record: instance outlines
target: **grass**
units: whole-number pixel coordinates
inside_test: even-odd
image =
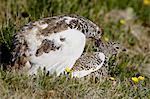
[[[106,1],[100,0],[0,0],[0,36],[1,55],[0,84],[0,97],[3,98],[103,98],[108,99],[112,98],[117,99],[126,99],[130,98],[137,99],[139,98],[148,99],[150,98],[150,39],[150,5],[145,5],[142,0],[104,0]],[[51,76],[47,76],[43,73],[40,72],[37,76],[29,77],[25,74],[20,73],[17,71],[9,70],[5,70],[5,68],[10,62],[11,57],[10,53],[13,48],[12,46],[13,34],[17,31],[24,25],[30,21],[36,20],[40,18],[62,14],[67,13],[74,13],[85,17],[91,20],[104,29],[104,34],[102,39],[112,41],[120,42],[122,46],[123,46],[129,50],[125,53],[122,53],[118,56],[116,58],[112,58],[109,63],[110,67],[114,65],[116,68],[110,68],[110,72],[110,76],[101,80],[85,79],[71,79],[67,77],[63,76],[59,77]],[[140,81],[137,83],[131,80],[131,77],[141,75],[145,77],[144,81]],[[111,75],[116,80],[110,80],[109,78]],[[125,21],[122,24],[121,20]]]

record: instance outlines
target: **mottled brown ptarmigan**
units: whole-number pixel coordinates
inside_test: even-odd
[[[107,42],[101,41],[99,38],[98,40],[94,40],[94,44],[93,45],[95,50],[96,48],[96,52],[86,52],[81,55],[81,56],[76,62],[72,69],[72,71],[77,71],[76,72],[72,72],[74,73],[71,75],[79,77],[87,76],[89,74],[85,75],[87,73],[83,73],[79,71],[86,70],[86,72],[92,68],[96,68],[98,66],[103,65],[100,69],[89,72],[87,72],[91,75],[89,76],[94,76],[100,78],[103,76],[107,76],[108,75],[108,71],[109,67],[108,66],[108,62],[110,57],[115,56],[123,50],[123,49],[120,45],[119,43],[113,42]],[[104,57],[103,55],[103,53],[105,56],[105,58],[101,58]],[[81,74],[78,73],[80,72]],[[77,75],[76,73],[77,72]]]
[[[62,73],[64,73],[66,68],[73,69],[72,75],[75,77],[83,77],[88,75],[99,70],[104,64],[104,61],[106,61],[106,57],[105,53],[112,50],[114,46],[109,46],[111,50],[106,50],[104,49],[108,49],[107,44],[103,44],[105,45],[103,46],[100,45],[102,41],[100,40],[102,33],[102,29],[100,28],[95,24],[91,21],[83,17],[76,15],[70,14],[72,15],[63,15],[45,18],[41,19],[37,21],[31,22],[24,26],[20,31],[15,34],[14,39],[14,43],[13,58],[12,60],[14,67],[20,69],[25,68],[28,70],[28,74],[36,74],[38,69],[39,68],[43,69],[44,67],[50,74],[57,73],[55,74],[59,75]],[[83,52],[88,39],[91,39],[95,41],[95,45],[98,50],[95,52],[91,53]],[[78,65],[73,65],[77,62]]]

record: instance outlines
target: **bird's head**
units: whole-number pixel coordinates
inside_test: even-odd
[[[95,44],[97,51],[102,52],[107,56],[105,57],[111,57],[112,55],[116,55],[120,53],[121,52],[126,51],[126,49],[121,46],[122,45],[116,42],[103,42],[103,41],[99,39],[100,40],[95,40]]]

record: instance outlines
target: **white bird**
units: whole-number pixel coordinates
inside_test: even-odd
[[[92,62],[88,66],[88,64],[83,68],[80,70],[74,68],[78,68],[78,66],[74,67],[73,67],[76,62],[82,56],[85,47],[86,41],[86,40],[91,38],[95,40],[97,40],[101,37],[102,33],[102,29],[100,28],[95,24],[89,20],[84,18],[77,15],[61,15],[59,16],[44,18],[34,22],[31,22],[24,26],[20,31],[15,34],[14,43],[13,58],[13,62],[15,67],[20,69],[20,68],[24,67],[28,69],[28,74],[36,74],[38,69],[39,68],[43,69],[45,67],[47,71],[51,74],[55,73],[55,71],[57,75],[59,75],[64,72],[66,67],[67,68],[74,69],[73,74],[74,77],[83,77],[89,75],[89,74],[98,70],[103,66],[105,60],[105,56],[104,53],[100,52],[95,52],[90,56],[88,56],[94,58],[90,61],[89,60],[90,58],[85,61]],[[92,57],[97,57],[95,58]]]

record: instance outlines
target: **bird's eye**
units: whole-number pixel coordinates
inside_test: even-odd
[[[60,41],[64,42],[66,40],[64,39],[66,38],[62,37],[61,36]]]

